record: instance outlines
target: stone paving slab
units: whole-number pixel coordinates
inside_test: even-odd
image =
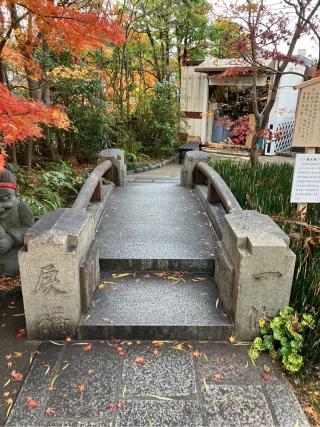
[[[231,335],[233,325],[227,317],[219,304],[219,295],[212,277],[203,273],[189,274],[180,280],[174,273],[167,273],[170,278],[159,278],[156,273],[137,273],[121,278],[113,278],[111,273],[102,275],[101,289],[97,289],[94,295],[93,306],[83,318],[80,325],[80,336],[85,339],[108,338],[113,336],[140,339],[164,338],[169,339],[186,339],[191,337],[195,339],[221,339]],[[139,328],[144,326],[145,330]]]
[[[234,345],[223,343],[183,342],[139,342],[115,340],[111,341],[91,342],[91,347],[81,343],[65,343],[61,346],[49,343],[42,345],[7,421],[7,426],[201,426],[267,426],[279,426],[283,427],[308,426],[306,418],[297,401],[289,384],[279,370],[278,365],[268,357],[262,357],[254,367],[246,355],[247,347],[243,345]],[[265,363],[271,368],[270,379],[266,382],[261,377]],[[27,396],[40,403],[36,408],[30,410],[26,404]],[[82,384],[86,387],[83,393],[76,393],[76,386]],[[51,418],[43,413],[49,407],[55,411]],[[54,390],[48,392],[48,387],[55,377]],[[247,374],[237,375],[239,369]]]
[[[116,188],[113,196],[103,216],[97,235],[97,241],[101,260],[159,260],[208,260],[208,266],[212,265],[217,240],[201,204],[194,191],[182,187],[177,183],[160,182],[152,183],[140,183],[130,183],[125,187]]]

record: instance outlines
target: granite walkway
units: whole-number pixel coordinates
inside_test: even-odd
[[[158,426],[249,426],[256,427],[286,426],[290,427],[307,426],[307,421],[290,386],[275,363],[263,356],[255,367],[247,358],[247,346],[207,342],[138,342],[114,340],[85,343],[67,343],[60,345],[49,343],[42,344],[13,410],[7,422],[7,426]]]
[[[247,357],[247,346],[242,343],[231,344],[232,322],[223,312],[213,277],[215,251],[217,238],[194,191],[181,187],[175,177],[142,177],[132,177],[126,187],[116,189],[103,215],[96,239],[100,254],[101,282],[97,288],[90,311],[84,314],[79,326],[79,341],[69,338],[62,342],[44,342],[40,347],[7,421],[7,426],[139,426],[144,427],[167,426],[241,426],[290,427],[307,426],[308,422],[289,384],[278,367],[269,357],[263,356],[255,367]]]

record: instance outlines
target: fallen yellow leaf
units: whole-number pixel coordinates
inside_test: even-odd
[[[166,397],[162,396],[153,395],[149,395],[149,396],[159,400],[171,401],[174,399]]]
[[[114,274],[116,273],[112,274],[112,277],[115,278],[120,278],[127,277],[131,275],[133,275],[134,277],[135,273],[126,273]]]
[[[175,349],[179,351],[183,351],[184,349],[184,343],[179,343],[181,344],[177,344],[177,345],[172,348]]]

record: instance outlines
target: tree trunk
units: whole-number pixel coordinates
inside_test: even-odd
[[[32,161],[33,145],[33,141],[30,139],[26,145],[25,148],[25,164],[29,173],[32,171]]]
[[[29,94],[29,98],[33,100],[39,100],[39,96],[38,81],[33,80],[28,74],[30,73],[26,69],[27,75],[28,88]],[[25,165],[27,166],[28,172],[31,172],[32,168],[32,162],[33,144],[33,140],[30,138],[27,143],[25,147]]]
[[[55,155],[54,150],[52,144],[51,131],[48,126],[43,126],[45,127],[44,132],[45,137],[41,149],[42,153],[49,159],[52,160]],[[50,104],[50,90],[46,75],[48,70],[45,63],[41,65],[44,77],[42,81],[41,96],[43,103],[49,106]],[[42,44],[43,51],[47,53],[49,52],[49,48],[46,42],[44,40]]]
[[[5,68],[3,63],[0,57],[0,83],[5,84],[6,82],[5,72]]]
[[[11,144],[11,160],[13,165],[16,166],[17,166],[17,157],[16,146],[15,144]]]
[[[250,161],[252,168],[256,169],[257,168],[259,164],[258,149],[259,136],[258,135],[258,130],[256,127],[255,132],[255,133],[253,137],[250,152]]]

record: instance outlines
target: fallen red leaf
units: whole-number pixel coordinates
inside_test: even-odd
[[[25,329],[20,329],[16,334],[16,339],[18,339],[18,340],[22,338],[26,335],[26,333]]]
[[[14,370],[11,373],[11,378],[16,381],[22,381],[23,379],[23,375],[20,373]]]
[[[270,375],[269,373],[264,371],[261,375],[262,380],[265,381],[269,381],[270,379]]]
[[[38,401],[33,399],[31,398],[33,397],[27,397],[27,401],[26,402],[29,408],[32,409],[37,407],[38,405]]]
[[[86,389],[84,385],[82,384],[78,385],[76,388],[76,392],[79,393],[83,393]]]
[[[108,403],[106,406],[106,408],[112,411],[116,411],[116,410],[120,409],[120,410],[124,408],[124,406],[125,406],[123,401],[119,401],[118,403]]]
[[[111,403],[110,403],[106,405],[107,409],[112,410],[110,411],[114,411],[118,409],[117,406],[117,404]]]
[[[72,342],[73,341],[72,336],[67,336],[66,338],[66,342]]]
[[[221,382],[222,377],[220,373],[221,372],[217,372],[214,374],[214,378],[217,382]]]
[[[152,346],[155,347],[161,347],[165,345],[166,344],[162,341],[152,341]]]
[[[146,357],[142,356],[135,358],[134,362],[138,365],[144,365],[148,362],[147,361]]]
[[[84,345],[83,348],[84,351],[91,351],[92,349],[92,344],[88,343]]]
[[[50,417],[54,415],[55,414],[55,410],[52,408],[48,407],[47,409],[46,407],[45,414],[45,415]]]

